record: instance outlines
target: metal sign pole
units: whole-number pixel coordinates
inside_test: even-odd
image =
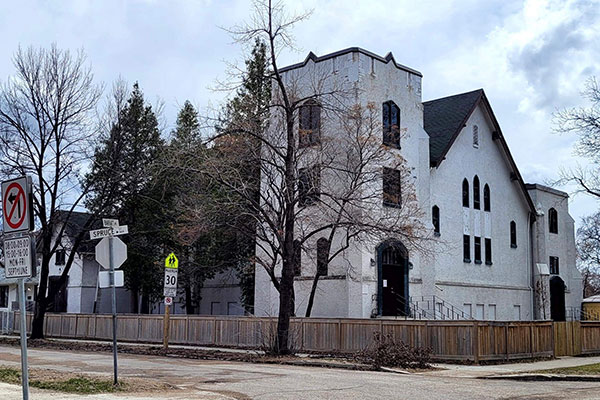
[[[108,237],[109,243],[109,259],[110,271],[109,275],[110,279],[110,284],[112,292],[112,310],[113,332],[113,353],[114,381],[114,385],[118,385],[118,378],[117,355],[117,327],[116,304],[116,292],[114,275],[115,275],[114,263],[113,244],[113,237],[112,235]]]
[[[29,388],[28,367],[27,344],[27,322],[25,296],[25,278],[19,279],[19,290],[20,326],[21,355],[22,373],[22,384],[23,400],[29,400]]]

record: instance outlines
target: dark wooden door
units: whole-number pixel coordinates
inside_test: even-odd
[[[382,268],[381,273],[382,285],[382,315],[387,316],[402,316],[406,315],[407,304],[406,281],[406,260],[399,249],[391,247],[386,249],[382,253]]]
[[[550,290],[551,312],[551,319],[555,321],[565,321],[565,287],[564,282],[559,276],[555,276],[550,279]]]

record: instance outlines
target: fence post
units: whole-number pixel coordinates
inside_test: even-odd
[[[478,321],[473,321],[472,344],[472,349],[474,360],[475,363],[479,363],[479,340]]]
[[[337,351],[341,351],[342,349],[343,342],[342,337],[342,332],[341,319],[338,319],[338,347]]]
[[[533,322],[531,322],[529,323],[530,337],[530,348],[531,358],[535,357],[534,356],[534,336],[533,332],[534,328]]]
[[[508,343],[509,345],[508,336],[508,322],[505,322],[504,330],[505,342],[505,349],[506,356],[505,358],[507,362],[509,359],[509,352]]]

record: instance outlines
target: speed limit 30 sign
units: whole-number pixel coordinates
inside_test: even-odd
[[[178,265],[178,260],[174,253],[171,253],[165,260],[165,265],[164,288],[164,297],[175,297],[177,293],[177,287]]]

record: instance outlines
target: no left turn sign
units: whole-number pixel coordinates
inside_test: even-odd
[[[30,184],[27,177],[23,177],[8,181],[2,182],[2,199],[3,223],[4,232],[13,232],[30,230],[30,210],[31,206],[29,192]]]

